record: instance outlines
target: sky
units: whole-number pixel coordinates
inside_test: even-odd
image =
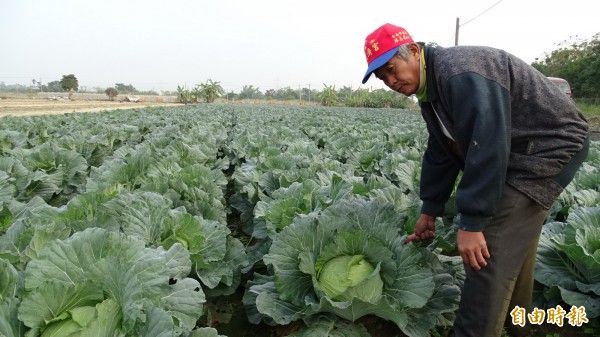
[[[326,86],[373,89],[384,88],[382,82],[373,77],[364,86],[361,81],[367,66],[363,50],[365,37],[382,24],[389,23],[404,27],[416,41],[434,42],[443,47],[454,46],[457,17],[459,24],[458,45],[485,45],[503,49],[530,63],[557,49],[560,42],[587,39],[600,32],[600,21],[589,0],[425,0],[410,1],[392,0],[351,1],[325,0],[194,0],[0,0],[0,83],[30,85],[34,79],[43,83],[60,80],[65,74],[74,74],[78,79],[80,88],[109,87],[117,83],[130,84],[139,90],[170,91],[180,85],[190,88],[210,80],[218,82],[228,92],[239,92],[246,84],[263,91],[288,87],[321,90]]]

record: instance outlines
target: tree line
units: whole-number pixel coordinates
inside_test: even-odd
[[[191,89],[180,86],[177,89],[177,100],[179,103],[192,104],[203,101],[209,103],[214,102],[216,98],[221,97],[228,101],[243,100],[286,101],[300,101],[318,104],[325,106],[336,106],[341,105],[351,107],[392,108],[407,108],[415,103],[406,97],[390,90],[380,89],[375,90],[363,89],[354,90],[350,87],[344,87],[337,89],[332,85],[323,84],[323,89],[319,91],[315,89],[307,88],[303,88],[296,90],[289,87],[278,89],[269,89],[263,93],[260,89],[250,85],[244,86],[242,90],[238,93],[232,92],[225,93],[219,82],[216,82],[209,79],[206,83],[201,83]]]
[[[570,84],[575,98],[596,99],[600,97],[600,33],[596,33],[592,38],[585,40],[579,40],[573,39],[560,42],[557,49],[547,54],[541,59],[535,61],[531,65],[547,76],[559,77],[567,80]]]
[[[80,88],[78,78],[73,74],[63,75],[61,80],[50,81],[45,83],[32,78],[32,85],[24,85],[16,84],[8,85],[3,82],[0,82],[0,92],[13,93],[54,92],[52,93],[72,92],[70,93],[77,92],[98,93],[100,94],[105,93],[110,97],[109,91],[111,94],[116,92],[115,97],[119,94],[136,95],[152,95],[159,96],[161,94],[153,90],[138,90],[132,84],[116,83],[114,86],[106,88],[94,88],[90,89],[84,88]],[[163,94],[168,95],[173,93],[168,92]]]

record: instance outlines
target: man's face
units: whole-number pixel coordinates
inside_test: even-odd
[[[410,50],[409,56],[407,62],[398,56],[394,56],[385,64],[376,70],[374,73],[376,77],[384,82],[389,88],[406,96],[409,96],[415,93],[418,89],[420,82],[420,50],[416,44],[411,44],[409,48]]]

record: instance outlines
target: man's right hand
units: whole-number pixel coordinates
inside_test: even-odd
[[[424,214],[421,214],[415,225],[413,234],[408,236],[404,243],[407,243],[413,241],[418,241],[425,240],[431,238],[435,235],[435,218],[436,217]]]

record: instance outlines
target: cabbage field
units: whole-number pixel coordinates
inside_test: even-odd
[[[201,104],[48,116],[2,117],[0,123],[0,336],[54,337],[81,336],[181,336],[185,337],[252,336],[338,336],[349,337],[386,336],[443,336],[453,321],[463,278],[462,263],[454,247],[456,213],[451,196],[434,240],[415,244],[403,244],[415,223],[420,208],[419,183],[421,160],[428,134],[419,114],[410,110],[225,104]],[[592,142],[589,156],[576,177],[552,207],[540,241],[536,270],[536,309],[584,307],[589,327],[596,327],[600,312],[600,143]]]

